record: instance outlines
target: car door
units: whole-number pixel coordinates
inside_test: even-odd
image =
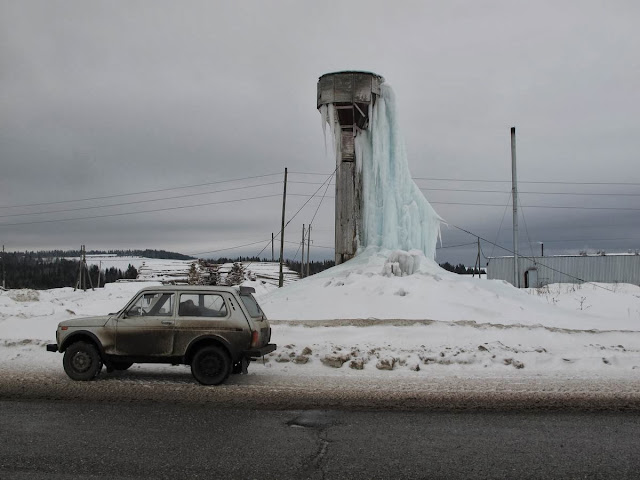
[[[175,348],[178,353],[185,351],[189,344],[195,339],[202,336],[216,336],[222,338],[236,349],[247,348],[251,336],[247,322],[238,322],[232,313],[237,308],[228,302],[227,294],[222,292],[200,291],[180,292],[175,333]]]
[[[118,318],[116,328],[116,354],[139,357],[144,356],[156,356],[169,355],[173,354],[175,317],[175,292],[159,291],[144,291],[132,302]]]

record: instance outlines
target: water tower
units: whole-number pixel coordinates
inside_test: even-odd
[[[356,169],[355,146],[355,138],[360,130],[366,130],[369,125],[369,106],[375,104],[376,99],[380,94],[380,86],[384,81],[384,77],[368,72],[345,71],[322,75],[319,79],[317,86],[317,108],[321,109],[323,105],[333,105],[335,110],[336,134],[336,174],[335,219],[335,263],[340,264],[354,257],[357,251],[361,217],[361,192],[362,184]]]

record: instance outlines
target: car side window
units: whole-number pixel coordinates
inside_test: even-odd
[[[178,313],[181,316],[204,317],[226,317],[228,312],[223,297],[217,294],[205,294],[181,294]]]
[[[128,317],[139,316],[169,316],[173,315],[174,301],[174,293],[145,293],[139,297],[133,305],[125,312]]]

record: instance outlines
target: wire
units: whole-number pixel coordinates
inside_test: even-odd
[[[337,170],[338,166],[332,173],[328,179],[323,182],[320,186],[308,199],[297,211],[290,219],[286,222],[285,227],[292,221],[309,202],[311,199],[315,197],[315,196],[328,180],[334,175]],[[279,234],[281,233],[280,231]]]
[[[321,205],[326,195],[328,189],[330,185],[331,180],[335,174],[337,168],[331,175],[328,182],[322,197],[311,220],[312,221],[308,224],[310,229]]]
[[[517,202],[520,207],[520,212],[522,216],[524,225],[525,225],[525,230],[527,235],[527,239],[529,243],[532,258],[534,256],[533,248],[529,234],[525,216],[524,213],[524,209],[520,200],[518,196]]]
[[[53,220],[45,220],[28,222],[12,223],[1,223],[0,227],[26,225],[45,223],[49,223],[69,221],[101,218],[149,213],[174,210],[221,204],[232,203],[243,201],[267,198],[282,196],[279,194],[275,194],[271,195],[267,195],[254,197],[249,197],[241,199],[202,203],[200,204],[182,206],[170,207],[132,212],[124,212],[83,217],[69,218]]]
[[[555,181],[520,181],[519,179],[518,184],[550,184],[573,185],[621,185],[640,186],[640,183],[628,182],[577,182]],[[437,178],[427,177],[411,177],[415,180],[442,181],[470,182],[487,183],[511,183],[511,180],[496,180],[474,179]]]
[[[174,199],[192,197],[225,192],[239,190],[243,190],[254,187],[258,187],[277,184],[282,182],[270,182],[261,184],[238,187],[213,191],[175,196],[156,199],[141,200],[128,202],[123,202],[114,204],[83,207],[47,211],[43,212],[37,212],[14,214],[0,215],[0,218],[15,217],[56,213],[104,208],[119,206],[123,206],[136,204],[149,203]]]
[[[531,205],[527,208],[537,208],[560,209],[592,210],[619,210],[636,211],[640,211],[640,208],[626,207],[589,207],[567,206],[560,206],[538,205]],[[482,206],[501,207],[504,205],[498,204],[472,203],[452,202],[429,202],[433,205],[453,205],[476,206]]]
[[[499,237],[502,225],[504,221],[509,204],[509,200],[511,197],[512,192],[509,192],[508,196],[507,201],[505,204],[505,208],[496,236],[495,242],[497,242]],[[494,252],[496,243],[494,243],[494,246],[492,250],[491,255],[492,257]]]
[[[331,174],[320,186],[296,212],[285,224],[284,228],[279,229],[281,230],[272,238],[275,240],[275,238],[281,235],[283,231],[300,212],[309,202],[320,190],[325,183],[327,183],[337,170],[337,166]],[[269,243],[255,256],[259,257],[262,252],[268,247]],[[246,267],[250,266],[253,263],[249,263]]]
[[[592,282],[587,281],[579,277],[566,273],[537,261],[533,258],[522,255],[519,255],[519,258],[523,258],[531,260],[535,262],[539,265],[561,274],[579,281],[585,283],[591,284],[597,287],[608,291],[613,292],[613,290],[607,288]],[[508,252],[515,256],[515,252],[509,249],[491,241],[470,231],[450,223],[450,225],[457,229],[462,231],[470,235],[478,238],[486,242],[493,244],[499,248]]]
[[[640,196],[640,193],[636,194],[632,193],[589,193],[567,192],[546,192],[524,191],[518,191],[519,194],[549,195],[560,195],[583,196]],[[434,188],[430,188],[418,187],[422,191],[437,191],[460,192],[489,193],[507,193],[507,191],[501,190],[489,190],[467,189],[456,189]],[[299,183],[315,183],[313,182],[296,182]]]
[[[250,246],[263,243],[265,241],[263,240],[259,241],[258,241],[246,244],[230,247],[213,250],[202,252],[186,254],[187,255],[196,257],[195,256],[224,251],[232,250],[248,246]]]
[[[472,242],[470,243],[460,244],[456,245],[452,245],[446,246],[436,247],[436,249],[441,249],[454,248],[461,247],[465,246],[476,245],[476,242]]]
[[[92,197],[80,199],[59,201],[54,201],[39,203],[2,206],[0,208],[12,208],[36,206],[76,202],[82,201],[103,199],[112,198],[123,196],[129,196],[167,191],[181,189],[198,187],[244,180],[267,177],[269,176],[280,175],[280,173],[272,173],[274,174],[269,174],[254,176],[232,179],[220,181],[174,187],[162,189],[151,190],[129,193],[109,195],[106,196]]]

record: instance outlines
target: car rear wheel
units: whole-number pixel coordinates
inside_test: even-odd
[[[65,351],[63,359],[63,364],[65,372],[71,379],[79,381],[86,381],[93,380],[98,374],[102,368],[103,364],[98,350],[94,344],[83,341],[79,341],[68,347]]]
[[[217,385],[223,383],[228,377],[231,372],[232,365],[228,353],[222,348],[215,346],[206,346],[197,351],[192,360],[191,365],[192,374],[197,381],[205,385]]]

